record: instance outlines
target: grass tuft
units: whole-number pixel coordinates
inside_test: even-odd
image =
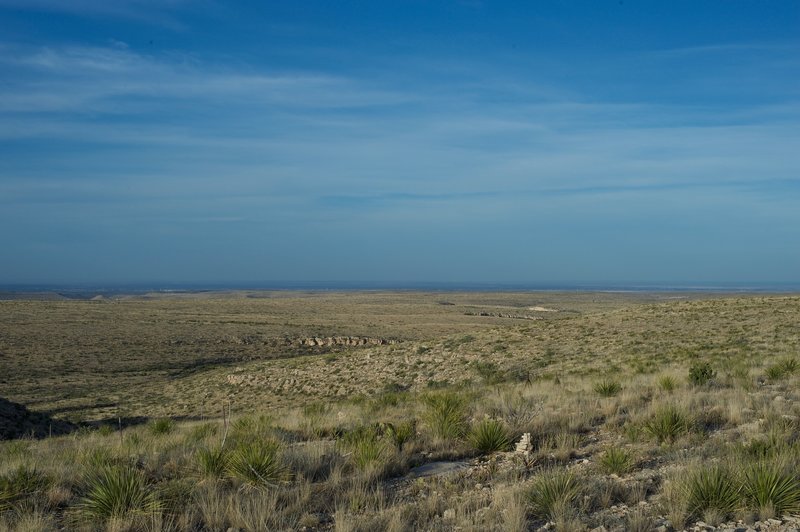
[[[633,466],[633,455],[628,451],[619,447],[610,447],[604,452],[599,461],[600,467],[605,473],[610,474],[622,475],[629,472]]]
[[[445,440],[453,440],[463,437],[467,429],[467,402],[464,396],[453,392],[444,392],[426,396],[423,400],[426,407],[425,418],[429,428],[436,437]]]
[[[566,518],[571,513],[581,494],[581,489],[579,481],[571,472],[564,470],[550,470],[542,473],[534,479],[531,488],[528,492],[527,497],[532,513],[535,517],[556,521]]]
[[[710,364],[706,362],[699,362],[692,365],[689,370],[689,382],[695,386],[701,386],[707,384],[710,380],[714,378],[716,374]]]
[[[492,419],[486,419],[481,421],[472,428],[468,436],[468,440],[473,447],[482,454],[506,451],[509,447],[511,443],[511,435],[505,424],[500,421]]]
[[[209,478],[222,478],[228,469],[230,458],[229,452],[220,446],[216,448],[202,448],[197,451],[196,455],[198,468],[202,476]]]
[[[228,461],[227,468],[230,475],[251,486],[260,487],[270,486],[285,478],[286,473],[279,456],[279,443],[268,440],[253,440],[239,445],[231,454]]]
[[[688,510],[690,514],[696,517],[701,517],[712,514],[717,515],[724,520],[737,509],[740,504],[740,488],[729,469],[720,466],[699,467],[688,476],[686,488],[687,492]]]
[[[613,397],[619,394],[622,389],[621,385],[617,381],[609,379],[604,379],[594,384],[593,388],[596,393],[603,397]]]
[[[159,435],[167,434],[173,431],[175,426],[174,421],[168,418],[161,418],[153,420],[149,423],[149,429],[152,434]]]
[[[742,485],[742,489],[745,500],[749,507],[763,513],[767,508],[779,516],[787,514],[800,512],[800,481],[795,474],[774,463],[758,462],[745,470]]]
[[[659,408],[644,425],[645,432],[656,439],[658,443],[672,443],[691,429],[692,425],[690,417],[684,412],[673,405],[667,405]]]
[[[125,516],[132,513],[154,512],[159,510],[159,504],[154,492],[147,483],[142,472],[131,467],[119,466],[108,466],[92,472],[87,476],[87,492],[78,507],[82,514],[101,520]]]

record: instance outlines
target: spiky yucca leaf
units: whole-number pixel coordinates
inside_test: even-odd
[[[742,488],[746,503],[752,508],[758,510],[771,507],[778,515],[800,512],[800,482],[796,475],[775,463],[760,462],[745,470]]]
[[[511,436],[507,428],[501,421],[486,418],[473,427],[469,434],[469,441],[475,449],[481,453],[486,454],[507,450],[511,442]]]
[[[159,507],[158,499],[141,472],[131,467],[121,466],[106,466],[92,472],[87,476],[87,492],[80,503],[79,508],[83,513],[91,517],[102,519],[118,517],[137,512],[148,512],[157,511]]]

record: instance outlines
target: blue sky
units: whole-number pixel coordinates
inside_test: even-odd
[[[769,283],[800,282],[800,3],[793,1],[399,1],[220,2],[213,0],[0,0],[0,283],[50,283],[306,281],[544,283],[575,282]]]

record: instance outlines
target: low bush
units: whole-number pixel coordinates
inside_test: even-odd
[[[511,443],[511,435],[505,424],[500,421],[492,419],[485,419],[476,424],[471,430],[468,437],[469,442],[476,450],[482,454],[489,454],[495,452],[506,451],[509,447]]]
[[[633,466],[633,455],[628,451],[619,447],[610,447],[604,452],[599,461],[599,465],[605,473],[610,474],[622,475],[630,471]]]
[[[527,499],[530,506],[532,515],[539,518],[555,521],[567,518],[575,506],[581,494],[581,485],[577,478],[570,472],[565,470],[550,470],[542,473],[533,480],[532,485],[527,494]]]
[[[728,517],[740,506],[740,488],[731,471],[721,466],[711,466],[707,467],[701,467],[690,473],[686,481],[687,500],[689,513],[695,517],[700,518],[707,514],[718,515],[722,520]]]
[[[594,384],[593,388],[595,392],[603,397],[612,397],[617,395],[622,389],[621,385],[617,381],[608,379],[604,379]]]
[[[643,428],[645,432],[657,440],[658,443],[672,443],[681,436],[689,432],[692,427],[692,422],[690,417],[683,411],[672,405],[667,405],[659,408],[645,423]]]
[[[202,448],[197,451],[196,455],[198,468],[202,476],[210,478],[222,478],[227,471],[230,457],[228,451],[221,447],[215,448]]]
[[[759,462],[745,469],[742,485],[743,495],[748,506],[761,514],[773,512],[777,515],[794,514],[800,512],[800,482],[795,473],[773,463]]]
[[[706,362],[699,362],[692,365],[689,370],[689,382],[695,386],[701,386],[707,383],[717,375],[710,364]]]
[[[227,466],[229,474],[249,485],[259,487],[270,486],[285,478],[286,472],[280,459],[279,452],[280,447],[278,443],[270,440],[254,440],[240,445],[231,453]]]
[[[154,512],[159,510],[159,504],[155,492],[148,484],[142,472],[132,467],[118,466],[110,466],[101,468],[90,473],[86,478],[87,492],[78,506],[80,512],[91,518],[104,520],[117,517],[122,517],[132,513]]]
[[[443,440],[451,440],[463,437],[467,429],[467,402],[464,396],[453,392],[443,392],[426,396],[423,400],[426,408],[425,419],[428,426],[434,436]]]
[[[167,418],[162,418],[153,420],[149,424],[149,428],[152,433],[158,435],[167,434],[173,431],[175,424],[171,419]]]

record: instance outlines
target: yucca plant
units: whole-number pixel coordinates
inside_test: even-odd
[[[34,467],[20,466],[6,475],[0,476],[0,511],[7,509],[14,503],[34,496],[42,492],[51,485],[51,479],[46,475]]]
[[[699,362],[692,365],[689,370],[689,380],[692,385],[701,386],[707,383],[717,375],[710,364],[706,362]]]
[[[691,429],[692,423],[688,415],[673,405],[667,405],[658,409],[644,425],[645,432],[655,438],[658,443],[673,442]]]
[[[507,450],[511,443],[511,435],[505,424],[500,421],[492,419],[484,419],[475,425],[471,430],[468,436],[469,443],[479,452],[483,454],[488,454]]]
[[[202,448],[198,450],[196,455],[197,459],[197,465],[201,474],[205,477],[214,478],[220,478],[224,476],[228,468],[230,456],[229,452],[225,449],[221,447],[215,448]]]
[[[436,437],[445,440],[457,439],[463,437],[467,428],[466,413],[467,401],[463,396],[455,393],[442,393],[427,396],[423,400],[426,407],[425,419],[430,429]]]
[[[550,470],[542,473],[535,478],[530,489],[526,495],[533,515],[538,518],[542,518],[555,521],[564,518],[571,511],[581,495],[580,481],[570,472],[565,470]]]
[[[355,466],[360,469],[364,469],[373,464],[381,462],[386,456],[388,452],[387,446],[383,441],[379,439],[378,431],[373,426],[363,426],[344,434],[339,443],[341,447],[343,447],[347,455]]]
[[[387,438],[392,442],[399,451],[402,451],[405,444],[413,439],[416,435],[416,423],[412,421],[397,424],[387,423],[384,433]]]
[[[614,474],[621,475],[631,471],[633,464],[633,458],[630,452],[620,447],[610,447],[604,452],[599,461],[599,463],[603,471],[609,474]]]
[[[171,419],[167,418],[161,418],[153,420],[149,423],[149,428],[152,433],[158,435],[166,434],[171,432],[174,428],[175,424]]]
[[[719,514],[722,519],[726,518],[736,510],[740,504],[741,496],[740,487],[729,469],[721,466],[700,467],[688,476],[686,487],[687,492],[688,510],[690,514],[696,517],[700,517],[707,513]]]
[[[595,392],[603,397],[612,397],[617,395],[621,391],[622,387],[617,381],[609,379],[604,379],[594,384],[593,388]]]
[[[228,472],[234,477],[251,486],[261,487],[273,485],[286,477],[286,472],[280,459],[279,452],[280,447],[278,443],[270,440],[253,440],[240,444],[230,455],[227,466]]]
[[[660,389],[666,392],[670,393],[674,391],[677,386],[677,382],[675,378],[669,375],[663,375],[658,380],[658,385]]]
[[[120,466],[107,466],[91,472],[86,479],[87,489],[86,494],[78,505],[79,510],[84,514],[90,517],[103,520],[140,512],[154,512],[159,510],[159,502],[154,491],[148,484],[142,472],[132,467]]]
[[[779,516],[787,514],[800,512],[800,481],[795,474],[778,464],[767,462],[759,462],[745,469],[742,485],[743,495],[748,506],[760,512],[770,508]]]

